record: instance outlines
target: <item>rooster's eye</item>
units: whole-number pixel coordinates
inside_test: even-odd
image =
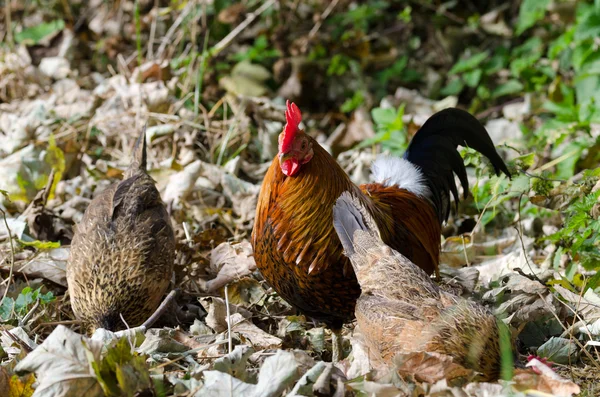
[[[301,147],[301,148],[303,151],[306,147],[306,141],[303,141]]]

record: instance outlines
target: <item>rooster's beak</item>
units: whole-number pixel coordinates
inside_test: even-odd
[[[279,156],[279,160],[280,164],[284,163],[287,159],[288,160],[292,158],[292,156],[291,152],[287,152],[289,153],[281,153]]]

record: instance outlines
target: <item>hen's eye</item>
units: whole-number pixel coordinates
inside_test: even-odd
[[[306,147],[306,141],[303,141],[301,147],[301,148],[303,151]]]

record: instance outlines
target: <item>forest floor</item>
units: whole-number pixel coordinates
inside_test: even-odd
[[[477,396],[506,395],[600,395],[600,154],[600,112],[595,105],[600,99],[600,58],[596,52],[600,14],[596,2],[533,0],[503,2],[329,1],[253,0],[23,1],[4,1],[0,21],[0,269],[4,281],[0,285],[0,396],[156,395],[161,396],[394,395]],[[509,326],[517,344],[516,365],[497,383],[476,382],[472,372],[459,375],[415,355],[402,355],[388,371],[371,371],[367,353],[359,347],[352,323],[343,328],[345,360],[331,365],[331,330],[298,313],[267,285],[256,268],[249,242],[261,180],[277,151],[277,138],[283,127],[286,98],[300,106],[306,131],[333,155],[356,183],[368,182],[370,164],[379,152],[401,155],[415,132],[434,112],[453,105],[469,110],[484,124],[514,177],[494,176],[486,161],[471,149],[462,148],[472,192],[443,227],[441,279],[465,297],[484,304]],[[152,329],[120,334],[98,332],[90,339],[72,313],[65,271],[73,231],[94,195],[121,178],[128,165],[134,141],[147,123],[148,169],[169,209],[178,244],[173,289],[178,288],[177,303],[192,319],[177,326],[162,318]]]

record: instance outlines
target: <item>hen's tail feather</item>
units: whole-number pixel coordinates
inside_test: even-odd
[[[145,124],[141,131],[140,135],[138,137],[134,146],[132,156],[132,160],[128,170],[130,174],[138,170],[146,172],[147,162],[147,155],[146,132],[147,124]]]
[[[454,178],[454,173],[458,176],[466,197],[469,189],[465,166],[461,157],[456,149],[459,145],[475,149],[489,159],[497,175],[503,173],[510,177],[510,173],[504,162],[497,152],[489,135],[483,126],[476,118],[466,111],[455,108],[450,108],[441,111],[430,117],[413,138],[405,154],[404,158],[420,168],[425,176],[432,194],[432,200],[437,210],[440,222],[447,220],[450,210],[450,191],[454,197],[456,205],[458,205],[458,193]]]
[[[333,208],[333,213],[334,227],[342,243],[346,256],[350,257],[355,253],[354,238],[354,234],[358,229],[372,234],[379,237],[379,231],[372,217],[359,199],[348,192],[343,192],[337,200]]]

